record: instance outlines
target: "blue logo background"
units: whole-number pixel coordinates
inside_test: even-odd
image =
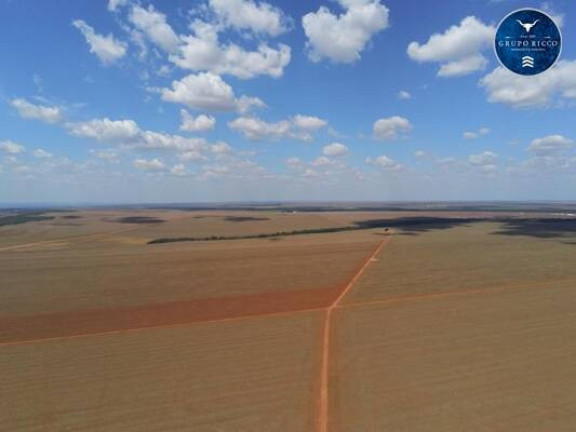
[[[560,54],[562,42],[559,28],[548,15],[540,11],[532,9],[523,9],[510,14],[502,21],[496,32],[495,45],[496,54],[503,66],[518,74],[525,75],[535,75],[543,72],[550,68],[557,60]]]

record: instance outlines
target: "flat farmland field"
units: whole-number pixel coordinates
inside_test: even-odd
[[[218,431],[246,431],[303,432],[315,429],[315,388],[319,353],[316,349],[321,323],[319,314],[311,312],[280,317],[158,329],[121,334],[92,336],[3,347],[0,351],[0,367],[3,377],[0,389],[0,429],[7,431],[124,431],[128,432],[187,431],[209,432]]]
[[[100,239],[127,244],[143,244],[156,238],[189,236],[206,237],[213,235],[243,235],[295,230],[342,226],[351,221],[345,214],[309,213],[233,211],[120,210],[79,210],[75,211],[44,212],[39,215],[30,215],[31,218],[40,217],[44,220],[21,223],[10,214],[0,215],[0,250],[15,246],[31,247],[66,244],[66,240],[78,243]],[[6,224],[2,225],[2,218],[8,218]]]
[[[353,306],[339,310],[333,331],[334,344],[331,397],[331,432],[369,431],[555,431],[573,431],[575,423],[576,391],[573,385],[576,380],[576,344],[572,343],[576,334],[576,288],[573,283],[503,290],[488,290],[444,297],[412,298],[386,303]]]
[[[133,219],[145,217],[149,221],[160,220],[170,222],[182,216],[179,212],[99,210],[99,211],[80,210],[76,211],[43,212],[39,215],[32,214],[31,218],[38,217],[44,220],[25,222],[27,218],[18,217],[13,214],[6,214],[0,217],[0,251],[18,249],[22,247],[37,247],[53,245],[55,247],[67,245],[69,241],[80,242],[91,242],[107,235],[124,233],[140,228],[143,224],[128,222],[142,219]]]
[[[179,212],[174,218],[167,223],[161,223],[150,226],[144,231],[131,231],[128,236],[133,239],[148,240],[157,238],[194,236],[195,237],[208,237],[214,235],[228,236],[270,233],[285,231],[331,227],[339,227],[348,223],[344,215],[334,218],[328,213],[297,213],[261,211],[257,212],[241,211],[195,211],[191,212]]]
[[[380,239],[370,232],[309,236],[213,242],[195,242],[149,245],[144,242],[127,242],[127,235],[141,235],[148,241],[156,238],[155,223],[131,224],[131,232],[111,230],[94,237],[76,237],[0,250],[0,279],[2,288],[0,307],[0,339],[8,341],[108,331],[116,329],[228,318],[240,316],[319,308],[336,295],[337,291],[352,275],[365,257]],[[239,226],[246,222],[228,221],[233,234],[242,234]],[[178,217],[164,216],[165,224],[178,223],[183,214],[177,211]],[[303,221],[297,221],[296,226],[307,227],[308,215],[303,215]],[[106,214],[104,218],[142,217]],[[158,212],[144,217],[159,218]]]
[[[0,236],[0,369],[2,377],[0,424],[2,430],[172,431],[229,432],[279,431],[330,432],[384,431],[570,431],[576,423],[576,369],[574,365],[576,329],[576,221],[539,213],[489,212],[202,210],[93,209],[29,215],[31,220],[6,213]]]
[[[450,228],[395,235],[391,247],[385,249],[367,270],[337,310],[332,331],[333,345],[331,377],[331,431],[344,432],[361,430],[422,431],[570,431],[576,423],[576,392],[571,384],[576,381],[576,346],[570,342],[576,335],[576,253],[572,228],[559,232],[529,222],[520,230],[511,230],[504,224],[486,222]]]
[[[394,247],[383,251],[379,261],[373,264],[351,294],[345,299],[346,304],[378,300],[387,300],[409,296],[421,296],[508,287],[519,288],[529,285],[576,284],[576,258],[574,241],[576,236],[571,239],[541,238],[525,235],[502,234],[505,230],[501,224],[484,222],[445,229],[432,230],[424,233],[400,233],[394,239]]]

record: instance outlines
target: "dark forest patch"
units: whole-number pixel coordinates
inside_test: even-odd
[[[160,218],[145,216],[129,216],[116,219],[113,221],[128,224],[156,224],[163,223],[166,221]]]
[[[493,234],[511,236],[525,236],[550,239],[557,238],[570,238],[576,236],[576,219],[542,218],[538,219],[526,219],[510,220],[503,222],[503,228]]]
[[[441,229],[442,230],[473,223],[485,221],[487,219],[473,218],[449,218],[427,217],[403,217],[405,218],[387,219],[378,219],[359,221],[354,222],[354,225],[361,229],[385,228],[388,229],[395,228],[403,233],[412,235],[429,231]]]
[[[20,214],[0,217],[0,226],[18,225],[27,223],[34,222],[46,221],[55,219],[55,216],[47,216],[40,214],[33,213],[31,214]]]
[[[224,218],[224,219],[229,222],[241,222],[256,221],[260,221],[269,220],[269,218],[264,217],[260,217],[240,216],[228,216]]]

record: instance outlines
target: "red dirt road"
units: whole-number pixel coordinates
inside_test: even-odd
[[[329,428],[329,385],[330,363],[330,347],[333,311],[337,308],[345,296],[351,291],[353,287],[371,263],[386,245],[392,240],[390,236],[379,243],[351,279],[338,296],[326,309],[324,317],[321,346],[322,353],[321,360],[318,409],[318,432],[328,432]]]

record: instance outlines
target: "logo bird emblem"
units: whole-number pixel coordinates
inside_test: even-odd
[[[523,23],[522,21],[518,20],[517,21],[526,31],[527,33],[531,33],[530,32],[535,25],[539,22],[539,19],[538,19],[532,23]]]

